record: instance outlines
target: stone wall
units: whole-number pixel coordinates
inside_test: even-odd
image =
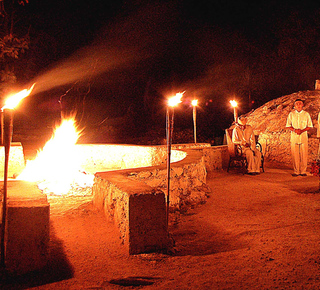
[[[187,206],[194,205],[205,202],[209,191],[206,185],[206,178],[207,172],[222,170],[227,168],[229,158],[228,153],[227,146],[217,146],[211,147],[210,144],[180,144],[171,146],[174,148],[185,148],[184,151],[172,149],[172,155],[176,156],[175,160],[182,160],[171,163],[171,198],[170,202],[172,209],[180,210]],[[148,158],[148,160],[157,160],[158,165],[151,163],[155,166],[149,166],[147,162],[145,167],[132,166],[130,169],[124,169],[120,172],[127,174],[128,180],[137,180],[143,182],[151,187],[160,189],[166,192],[167,184],[167,176],[166,153],[166,146],[154,146],[153,151],[146,146],[141,146],[144,150],[148,150],[145,152],[153,152],[153,154],[160,154],[156,157]],[[100,163],[99,159],[105,159],[105,155],[101,155],[93,160],[95,164]],[[121,151],[122,145],[120,146],[119,154]],[[187,156],[183,160],[182,156]],[[128,150],[129,145],[125,147]],[[139,146],[131,146],[135,148]],[[107,149],[105,152],[108,153]]]
[[[166,212],[167,182],[167,168],[163,161],[160,165],[140,168],[132,168],[118,171],[98,172],[95,175],[95,180],[93,188],[93,202],[96,207],[104,211],[107,217],[112,218],[116,225],[118,226],[121,239],[128,249],[130,254],[134,254],[159,250],[166,248],[170,245],[170,240],[168,236]],[[202,150],[185,150],[186,156],[183,160],[178,161],[171,164],[170,179],[170,193],[169,197],[171,210],[185,210],[189,207],[206,201],[209,190],[206,184],[206,177],[207,173]]]
[[[259,136],[259,141],[262,146],[264,155],[266,160],[273,162],[281,163],[287,165],[291,166],[292,162],[291,152],[290,135],[286,132],[275,132],[273,133],[261,133]],[[310,165],[312,161],[316,160],[318,157],[319,139],[309,136],[308,145],[308,164]]]
[[[170,208],[173,210],[184,210],[189,207],[206,201],[209,190],[206,184],[206,177],[207,173],[203,155],[201,150],[186,150],[187,156],[185,159],[171,164],[170,179]],[[128,178],[131,180],[137,180],[143,182],[153,188],[158,188],[167,193],[167,166],[156,166],[154,167],[149,167],[139,171],[128,170]]]
[[[157,146],[148,146],[126,145],[98,144],[80,144],[75,146],[78,152],[78,156],[82,158],[81,163],[84,170],[89,173],[93,173],[106,170],[134,168],[153,166],[166,163],[167,150],[165,146],[161,145]],[[187,155],[182,151],[172,150],[171,157],[172,162],[174,162],[183,159]],[[173,150],[174,146],[172,146]]]

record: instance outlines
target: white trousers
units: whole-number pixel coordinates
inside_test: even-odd
[[[249,148],[244,148],[243,150],[247,160],[248,166],[248,172],[251,173],[256,172],[260,172],[261,160],[261,152],[257,149],[254,150],[254,152]]]
[[[304,143],[300,144],[291,143],[291,149],[293,165],[293,169],[295,174],[306,174],[307,170],[308,149],[308,143]]]

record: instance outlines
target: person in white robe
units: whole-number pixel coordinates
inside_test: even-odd
[[[261,152],[256,147],[256,142],[255,137],[252,126],[248,125],[246,117],[239,117],[235,127],[232,133],[232,142],[236,144],[240,145],[243,153],[246,157],[247,163],[247,170],[249,175],[255,175],[260,173],[261,161]]]
[[[308,147],[308,132],[313,126],[312,121],[309,113],[303,110],[304,102],[300,99],[296,99],[294,103],[294,110],[290,112],[287,118],[286,128],[291,131],[291,139],[290,137],[291,145],[291,150],[293,166],[293,172],[292,176],[307,176]]]

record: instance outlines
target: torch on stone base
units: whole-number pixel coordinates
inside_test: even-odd
[[[6,100],[5,105],[1,109],[1,134],[2,144],[4,147],[4,171],[3,180],[2,201],[1,234],[1,241],[0,248],[1,246],[0,255],[0,263],[2,268],[6,268],[6,240],[7,228],[6,230],[7,222],[7,195],[8,179],[9,157],[10,149],[12,141],[13,129],[13,121],[14,109],[19,103],[19,102],[30,94],[34,86],[33,84],[29,90],[23,90],[18,93],[11,96]]]
[[[1,258],[0,263],[2,268],[6,268],[6,240],[7,228],[6,230],[7,224],[7,195],[8,175],[9,155],[12,137],[13,131],[13,110],[7,108],[3,110],[3,134],[4,156],[4,171],[2,197],[2,207],[1,230],[1,248],[0,252],[1,254]]]

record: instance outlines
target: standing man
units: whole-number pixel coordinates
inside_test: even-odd
[[[318,113],[317,128],[317,138],[320,139],[320,112]],[[320,145],[319,143],[318,151],[317,160],[320,160]]]
[[[303,110],[304,102],[300,99],[296,99],[294,103],[294,110],[289,113],[287,120],[286,128],[291,131],[291,149],[293,164],[293,168],[294,172],[291,176],[307,176],[307,172],[308,146],[308,136],[307,131],[313,127],[312,121],[309,113]]]
[[[232,143],[240,145],[243,153],[246,157],[248,166],[247,170],[249,175],[255,175],[260,174],[261,160],[261,153],[256,147],[256,143],[254,134],[253,129],[250,125],[247,124],[247,118],[243,116],[244,117],[239,117],[235,127],[232,133]]]

